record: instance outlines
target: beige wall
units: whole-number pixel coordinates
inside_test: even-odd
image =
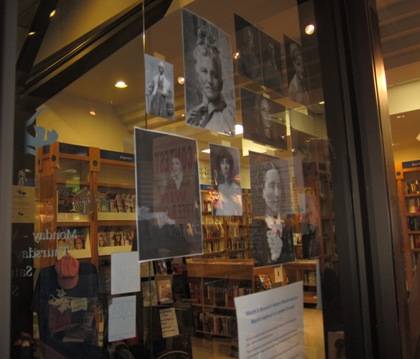
[[[390,115],[393,115],[420,109],[420,81],[415,81],[406,83],[388,88],[389,111]],[[394,148],[394,161],[396,169],[401,168],[401,162],[420,159],[420,142],[411,144],[411,146],[405,146],[401,148]]]
[[[42,111],[38,118],[38,125],[42,126],[49,130],[55,129],[59,135],[58,141],[68,143],[96,147],[103,149],[118,151],[125,151],[125,147],[124,143],[131,140],[131,136],[120,120],[114,113],[111,105],[86,100],[61,93],[42,105],[41,109]],[[89,113],[90,109],[95,109],[97,115],[92,117]]]

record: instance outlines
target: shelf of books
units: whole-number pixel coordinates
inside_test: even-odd
[[[238,296],[245,295],[253,292],[254,281],[253,274],[254,262],[250,259],[218,259],[220,258],[206,259],[187,259],[187,269],[189,286],[193,311],[194,324],[196,333],[235,339],[237,336],[235,312],[234,311],[234,298]]]
[[[301,281],[303,282],[304,296],[304,303],[306,304],[313,305],[318,303],[318,289],[317,270],[318,260],[314,259],[315,260],[297,260],[293,262],[286,263],[283,265],[285,273],[287,277],[287,282],[291,283]]]
[[[234,306],[235,297],[273,288],[297,281],[304,281],[304,303],[312,305],[317,303],[317,260],[298,260],[294,262],[256,267],[253,259],[203,258],[192,258],[187,260],[187,270],[189,290],[191,298],[196,334],[202,334],[225,337],[236,339],[236,320]]]
[[[417,261],[418,253],[420,253],[420,159],[413,161],[402,162],[397,171],[396,175],[402,225],[403,239],[403,246],[407,284],[408,289],[412,288],[413,280],[413,274],[415,270],[415,265]]]
[[[235,258],[239,259],[244,258],[249,258],[251,249],[250,230],[251,219],[250,198],[250,191],[244,188],[242,193],[243,207],[243,216],[215,216],[213,203],[215,198],[215,192],[210,188],[206,188],[201,190],[202,200],[202,218],[204,246],[205,257],[212,257]]]
[[[39,249],[49,249],[54,256],[40,259],[39,266],[43,267],[53,264],[54,259],[69,253],[75,258],[90,260],[93,264],[98,264],[98,258],[116,252],[131,251],[135,240],[135,189],[134,158],[132,154],[101,150],[96,148],[60,143],[54,143],[39,150],[37,154],[37,180],[39,181],[38,206],[39,221],[36,225],[36,231],[52,238],[45,241],[39,241]]]

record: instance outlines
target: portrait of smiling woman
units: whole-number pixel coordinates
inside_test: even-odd
[[[210,145],[211,156],[210,159],[211,163],[212,181],[215,186],[216,186],[218,194],[218,199],[215,205],[215,215],[220,216],[242,216],[242,190],[240,185],[239,166],[239,153],[238,149],[234,148],[217,145]]]
[[[216,26],[188,11],[183,11],[183,33],[185,76],[185,93],[186,123],[192,126],[204,128],[229,135],[234,135],[234,116],[235,112],[233,67],[231,46],[228,35]]]
[[[284,174],[287,170],[287,161],[282,160],[271,156],[250,152],[251,182],[251,189],[253,208],[252,232],[253,252],[256,263],[256,265],[264,265],[277,263],[281,263],[293,260],[295,256],[293,244],[293,224],[285,210],[290,207],[288,205],[287,187],[284,183]]]

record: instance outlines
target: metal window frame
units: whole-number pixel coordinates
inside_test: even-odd
[[[0,19],[1,17],[0,45],[2,50],[0,60],[1,67],[0,86],[0,169],[0,225],[2,236],[0,243],[0,316],[1,320],[0,331],[0,358],[9,358],[10,346],[10,308],[11,286],[11,214],[12,172],[13,152],[13,142],[14,116],[15,74],[17,31],[17,2],[12,0],[0,1]]]

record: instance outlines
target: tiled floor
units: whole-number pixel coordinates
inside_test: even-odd
[[[325,359],[323,328],[322,311],[317,309],[304,309],[304,331],[305,353],[305,359]],[[222,339],[209,339],[193,337],[193,359],[229,359],[233,357],[231,351],[231,341]]]

